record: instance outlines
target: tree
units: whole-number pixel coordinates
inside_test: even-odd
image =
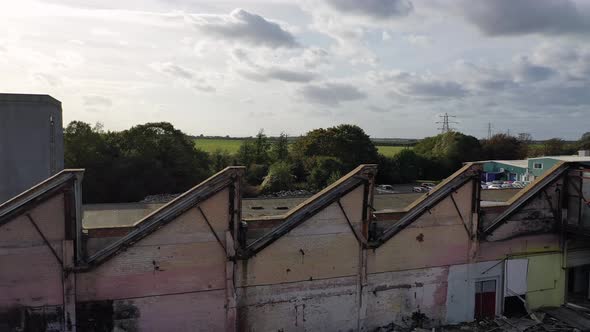
[[[270,159],[269,156],[270,144],[267,137],[264,133],[262,128],[254,139],[248,139],[243,142],[240,147],[237,154],[237,158],[240,163],[245,166],[248,167],[253,164],[258,164],[263,165],[268,163]]]
[[[485,159],[496,160],[516,160],[525,158],[527,154],[526,146],[516,138],[507,134],[499,133],[488,139],[482,141],[482,148]]]
[[[432,137],[428,137],[420,141],[414,148],[415,153],[438,163],[440,171],[436,172],[436,179],[440,176],[444,177],[449,175],[461,167],[464,162],[477,160],[481,159],[482,153],[482,148],[478,139],[474,137],[457,132],[448,132]]]
[[[332,157],[318,156],[309,158],[306,161],[306,168],[309,174],[307,179],[307,183],[309,187],[315,190],[320,190],[329,184],[335,178],[340,178],[340,175],[344,167],[343,163],[339,159]]]
[[[210,154],[210,155],[211,166],[212,172],[217,172],[233,164],[235,164],[235,160],[226,150],[222,150],[218,149],[214,151]]]
[[[348,171],[364,163],[375,163],[378,159],[378,154],[377,149],[366,133],[359,127],[355,125],[344,124],[326,129],[321,128],[313,130],[300,138],[293,144],[292,150],[295,157],[305,159],[306,157],[323,156],[333,157],[341,161],[345,169],[344,171]]]
[[[168,123],[150,123],[136,126],[122,132],[102,132],[100,126],[93,128],[83,122],[71,122],[64,132],[66,167],[81,167],[86,169],[83,190],[83,199],[87,203],[123,202],[138,201],[149,195],[165,193],[177,193],[185,191],[210,175],[208,155],[204,152],[196,149],[192,140]]]
[[[590,148],[590,132],[587,132],[583,134],[578,142],[577,147],[577,149],[582,150],[589,150]]]
[[[517,136],[518,140],[526,144],[530,144],[530,143],[532,140],[532,135],[529,133],[519,133]]]
[[[281,133],[277,139],[272,143],[270,150],[271,159],[275,161],[287,160],[289,156],[288,138],[286,134]]]
[[[261,192],[268,193],[272,193],[284,190],[288,190],[292,188],[294,181],[294,177],[292,174],[291,166],[288,162],[284,161],[278,161],[270,166],[269,171],[261,185]]]
[[[563,139],[557,138],[551,138],[553,139],[546,140],[543,144],[543,154],[546,156],[550,156],[561,155],[566,153],[566,149],[565,142]]]

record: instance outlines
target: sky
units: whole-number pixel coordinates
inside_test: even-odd
[[[140,123],[166,121],[190,135],[252,136],[262,129],[269,135],[299,136],[312,129],[345,123],[358,124],[372,137],[419,138],[436,134],[441,114],[450,113],[454,129],[480,138],[487,136],[489,122],[493,132],[530,133],[535,140],[559,137],[575,140],[590,129],[590,0],[227,0],[192,1],[186,0],[18,0],[4,4],[0,16],[0,92],[50,94],[62,102],[65,124],[73,120],[102,123],[107,130],[121,130]]]

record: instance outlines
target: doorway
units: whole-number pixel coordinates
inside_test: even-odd
[[[477,320],[484,319],[494,319],[496,312],[496,295],[497,289],[496,280],[484,280],[482,281],[477,281],[475,284],[475,317]]]

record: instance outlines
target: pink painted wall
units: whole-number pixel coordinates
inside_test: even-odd
[[[465,226],[458,214],[451,199],[447,197],[431,209],[430,213],[426,212],[415,221],[378,248],[368,252],[368,273],[376,273],[445,266],[466,263],[469,256],[470,239]],[[471,183],[467,183],[457,190],[454,197],[464,220],[468,225],[471,212],[471,203],[472,187]]]
[[[136,323],[150,331],[177,330],[190,326],[190,330],[198,329],[203,330],[218,329],[225,325],[225,277],[226,253],[217,241],[196,206],[109,260],[87,272],[77,274],[77,301],[114,300],[128,302],[139,309],[140,315]],[[223,190],[199,205],[225,245],[225,232],[228,228],[229,190]]]
[[[33,226],[24,214],[1,226],[0,227],[0,307],[59,305],[63,304],[62,274],[60,265]],[[59,194],[28,211],[54,248],[60,258],[62,254],[62,241],[64,237],[64,195]]]

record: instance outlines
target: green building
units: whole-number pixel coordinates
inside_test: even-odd
[[[524,160],[491,160],[483,162],[483,175],[482,180],[487,182],[496,180],[509,181],[533,181],[555,165],[561,161],[572,162],[590,162],[590,151],[584,150],[579,152],[578,155],[564,156],[546,156],[531,158]]]
[[[489,182],[496,180],[509,181],[529,181],[528,160],[491,160],[484,162],[483,167],[484,174],[482,181]]]

